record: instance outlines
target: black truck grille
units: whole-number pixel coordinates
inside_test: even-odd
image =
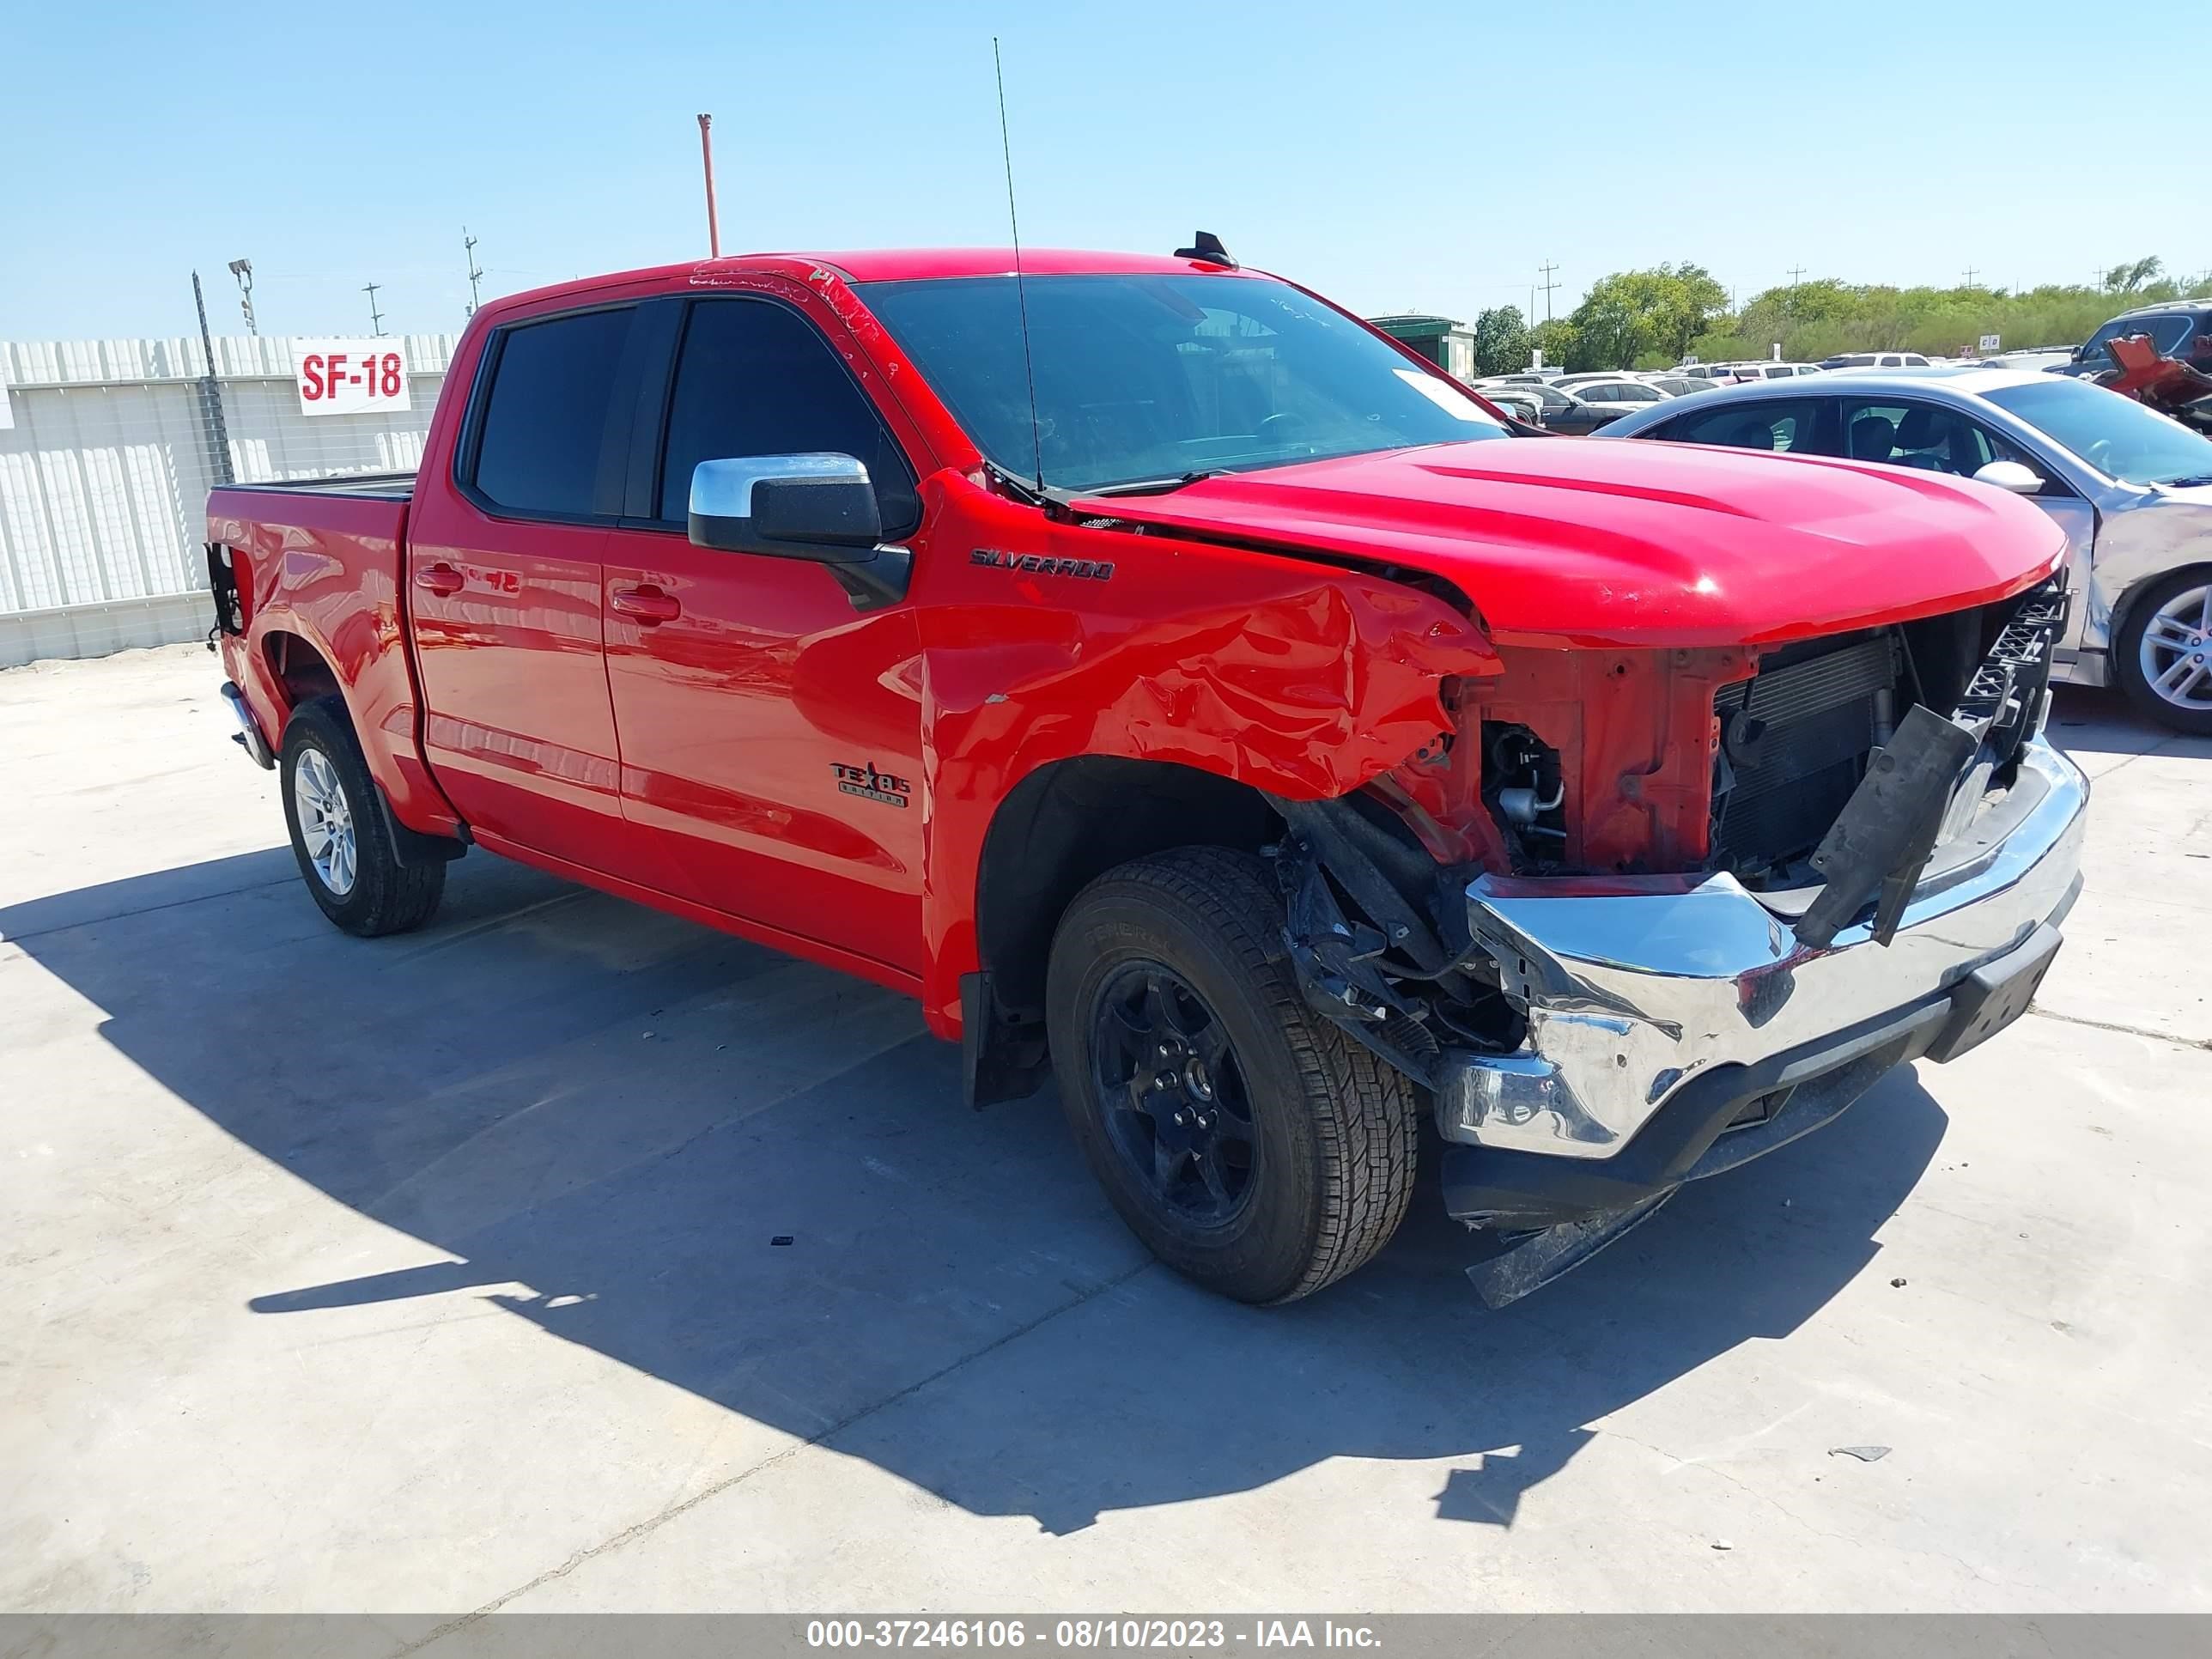
[[[1717,769],[1712,856],[1717,866],[1747,872],[1784,865],[1810,854],[1829,829],[1863,775],[1886,702],[1893,706],[1898,666],[1895,641],[1887,632],[1843,642],[1819,641],[1771,657],[1753,679],[1723,688],[1716,697],[1716,713],[1722,723],[1723,761]]]

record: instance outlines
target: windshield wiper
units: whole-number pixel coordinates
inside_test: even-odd
[[[2212,473],[2191,475],[2159,480],[2157,482],[2167,487],[2191,488],[2212,485]]]
[[[1165,494],[1188,485],[1224,475],[1227,469],[1193,470],[1175,477],[1137,480],[1103,486],[1077,493],[1092,497],[1109,497]]]

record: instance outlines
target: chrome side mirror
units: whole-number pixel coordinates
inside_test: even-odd
[[[834,453],[808,453],[701,461],[694,470],[689,501],[690,539],[701,547],[823,560],[866,556],[882,537],[877,496],[864,465],[853,456]]]
[[[2017,461],[2001,459],[1988,463],[1972,475],[1975,481],[2023,495],[2035,495],[2044,489],[2045,480],[2031,468]]]
[[[705,460],[694,468],[689,499],[688,528],[690,542],[703,548],[805,560],[823,564],[847,591],[856,610],[872,610],[904,598],[912,561],[906,549],[884,546],[880,504],[865,465],[849,453],[819,452]]]

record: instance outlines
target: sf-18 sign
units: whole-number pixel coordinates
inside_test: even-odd
[[[408,374],[403,343],[395,339],[378,337],[343,339],[301,339],[295,346],[295,380],[302,413],[308,416],[369,413],[410,410]]]

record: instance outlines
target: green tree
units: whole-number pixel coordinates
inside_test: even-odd
[[[2104,284],[2106,289],[2123,295],[2131,295],[2159,277],[2163,269],[2161,258],[2154,256],[2114,266],[2106,275]]]
[[[1535,326],[1528,334],[1532,347],[1541,352],[1545,367],[1574,369],[1587,367],[1575,326],[1566,319],[1553,319]]]
[[[1678,361],[1713,319],[1727,312],[1728,294],[1703,266],[1687,264],[1610,274],[1595,285],[1571,317],[1582,354],[1592,368],[1626,368],[1645,354],[1662,354],[1668,362]]]
[[[1480,375],[1502,374],[1526,368],[1529,362],[1530,337],[1528,328],[1517,307],[1508,306],[1480,311],[1474,321],[1473,349],[1476,373]]]

